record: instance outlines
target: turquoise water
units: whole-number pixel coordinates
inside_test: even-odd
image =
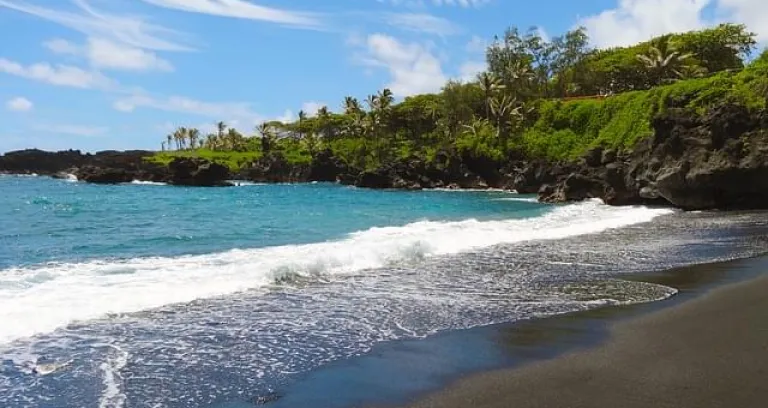
[[[283,185],[249,185],[218,189],[200,189],[142,184],[103,186],[39,177],[0,176],[0,398],[7,407],[122,407],[133,406],[202,407],[244,406],[288,385],[298,384],[329,364],[368,353],[379,344],[428,337],[438,333],[615,304],[661,299],[675,292],[668,288],[629,282],[603,282],[621,249],[572,249],[585,238],[643,225],[672,211],[639,207],[614,208],[594,201],[562,206],[541,205],[530,197],[500,192],[433,191],[407,192],[365,190],[327,184]],[[600,263],[594,260],[599,254],[611,255]]]
[[[236,248],[249,248],[318,242],[341,238],[350,233],[374,227],[399,226],[421,220],[447,221],[468,219],[489,220],[538,216],[549,208],[534,202],[498,200],[509,196],[499,192],[399,192],[358,189],[327,184],[305,185],[253,185],[224,189],[202,189],[149,185],[100,186],[43,178],[1,177],[0,182],[0,220],[3,226],[0,238],[0,268],[56,261],[81,261],[100,258],[123,258],[211,253]]]

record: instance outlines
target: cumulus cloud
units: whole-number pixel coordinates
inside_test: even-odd
[[[403,97],[421,93],[437,92],[445,83],[447,78],[443,71],[440,60],[424,45],[417,43],[404,43],[391,36],[380,34],[374,34],[367,37],[365,54],[361,59],[362,63],[370,67],[385,69],[389,72],[391,79],[386,86],[397,96]]]
[[[308,116],[312,117],[316,115],[320,108],[327,105],[324,103],[314,101],[310,101],[302,104],[302,111],[304,111]]]
[[[749,28],[758,34],[758,41],[765,43],[768,42],[768,1],[762,0],[717,0],[717,7],[720,14],[731,20],[746,24]]]
[[[607,10],[595,15],[580,19],[579,24],[587,28],[593,43],[599,47],[623,46],[647,40],[655,36],[671,32],[678,32],[703,28],[706,24],[702,17],[702,12],[711,0],[620,0],[616,8]]]
[[[29,100],[23,97],[16,97],[7,101],[6,104],[7,109],[12,111],[19,112],[27,112],[33,109],[33,103]]]
[[[485,70],[487,66],[485,62],[481,61],[467,61],[461,65],[459,71],[460,79],[465,82],[469,82],[475,80],[477,75]]]
[[[724,22],[733,22],[746,24],[748,28],[758,34],[758,40],[764,42],[768,41],[768,1],[762,0],[618,0],[616,7],[580,19],[577,25],[584,25],[588,30],[593,44],[599,47],[623,46],[643,41],[662,34],[700,29]]]

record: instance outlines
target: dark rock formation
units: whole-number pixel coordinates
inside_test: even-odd
[[[105,168],[92,165],[87,165],[79,168],[73,169],[73,172],[80,181],[99,184],[114,184],[130,182],[134,180],[134,173],[125,169],[115,168],[109,167]]]
[[[167,166],[151,162],[145,159],[155,153],[147,151],[104,151],[93,154],[84,154],[78,151],[47,152],[33,149],[8,153],[0,157],[0,172],[19,173],[35,173],[64,179],[73,173],[80,181],[102,184],[126,183],[135,180],[162,182],[177,185],[204,186],[214,186],[225,185],[229,175],[228,168],[200,159],[177,158]]]
[[[349,168],[343,161],[333,155],[332,151],[328,150],[321,151],[313,159],[310,165],[308,177],[309,181],[328,182],[334,182],[339,181],[344,175],[349,174],[351,170]]]
[[[757,209],[768,208],[768,115],[764,112],[752,112],[740,105],[722,105],[712,109],[704,115],[695,112],[672,110],[655,118],[652,124],[655,135],[640,142],[628,156],[622,156],[599,148],[588,152],[578,169],[566,177],[560,176],[553,186],[541,189],[539,195],[542,201],[559,202],[578,200],[597,196],[612,205],[648,204],[669,205],[688,210],[713,209]]]
[[[470,170],[459,158],[440,157],[433,163],[427,163],[422,159],[415,157],[404,159],[382,167],[373,171],[368,171],[360,173],[355,182],[355,186],[369,188],[389,188],[415,190],[420,189],[442,188],[487,189],[489,185],[484,178]]]
[[[198,158],[176,158],[168,165],[169,173],[168,183],[175,185],[207,187],[227,186],[232,185],[226,181],[229,177],[229,169],[222,165]]]
[[[637,147],[629,165],[628,186],[647,197],[658,197],[677,207],[690,210],[703,209],[745,209],[768,208],[768,117],[765,112],[754,113],[739,105],[723,105],[710,110],[704,117],[693,112],[672,111],[653,120],[654,137],[644,141]]]

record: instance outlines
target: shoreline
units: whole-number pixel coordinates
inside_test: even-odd
[[[673,309],[735,283],[748,281],[768,271],[768,253],[751,257],[733,259],[711,263],[702,263],[631,275],[613,275],[617,279],[661,284],[678,288],[678,294],[660,301],[611,306],[539,318],[443,332],[423,339],[400,340],[380,344],[364,355],[338,361],[303,375],[292,384],[288,384],[260,397],[270,400],[269,407],[319,406],[331,408],[382,408],[403,407],[409,404],[449,393],[457,384],[490,374],[511,372],[577,352],[603,346],[610,341],[610,329],[614,325]],[[445,407],[474,407],[473,401]],[[326,391],[330,389],[338,390],[331,396]],[[444,405],[425,405],[422,407],[440,407]]]
[[[510,367],[464,376],[439,390],[417,398],[408,408],[497,407],[662,407],[699,408],[733,406],[744,407],[761,406],[768,398],[768,389],[763,385],[768,366],[768,299],[768,255],[758,257],[679,268],[706,270],[703,284],[687,280],[685,274],[656,273],[629,279],[679,285],[679,294],[667,300],[648,304],[605,308],[532,322],[507,329],[506,343],[518,356],[533,344],[528,360]],[[600,327],[605,330],[600,340]]]

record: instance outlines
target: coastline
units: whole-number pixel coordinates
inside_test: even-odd
[[[548,330],[516,331],[512,328],[506,341],[519,352],[526,341],[542,342],[541,336],[556,336],[546,355],[541,355],[529,364],[468,376],[407,406],[411,408],[456,407],[649,407],[760,407],[768,397],[764,382],[768,366],[768,296],[768,256],[715,264],[691,266],[686,269],[710,269],[725,276],[708,276],[715,281],[704,282],[702,291],[690,282],[680,282],[680,294],[669,301],[635,307],[629,318],[618,308],[603,309],[608,317],[607,341],[580,340],[571,333],[558,333],[551,321]],[[660,280],[671,283],[685,275],[653,274]],[[553,349],[567,347],[571,350],[559,353]],[[574,314],[574,318],[592,313]]]

